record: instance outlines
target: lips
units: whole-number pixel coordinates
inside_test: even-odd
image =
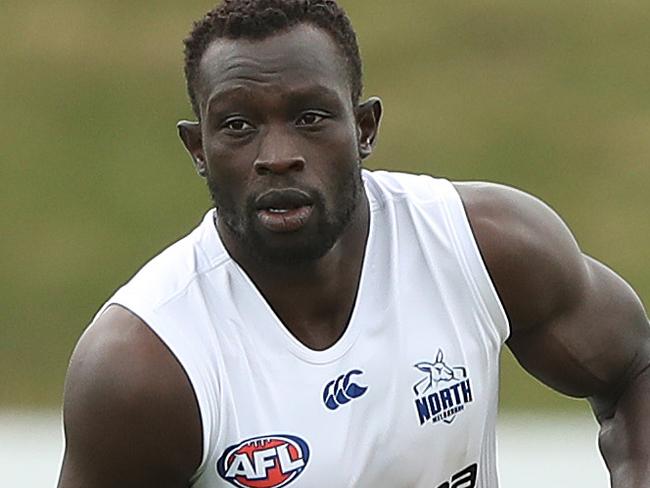
[[[263,227],[272,232],[282,233],[295,232],[304,226],[307,222],[313,211],[313,200],[306,192],[296,189],[291,188],[287,189],[273,189],[265,192],[255,200],[256,214]]]

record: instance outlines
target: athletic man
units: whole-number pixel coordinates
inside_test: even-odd
[[[71,362],[65,392],[66,449],[59,487],[291,487],[490,488],[497,486],[494,446],[499,351],[505,340],[526,370],[563,393],[588,398],[602,427],[599,441],[615,487],[650,487],[650,327],[639,298],[621,278],[595,260],[582,254],[562,221],[545,204],[517,190],[492,184],[455,184],[425,176],[363,171],[360,162],[371,154],[382,110],[378,98],[360,103],[361,69],[355,36],[344,14],[332,0],[229,0],[198,22],[186,43],[186,73],[189,91],[198,122],[180,122],[178,130],[199,174],[206,179],[215,207],[192,233],[156,257],[108,301],[79,342]]]

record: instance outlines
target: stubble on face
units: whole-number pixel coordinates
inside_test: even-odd
[[[243,207],[237,204],[235,198],[210,175],[206,177],[207,186],[215,209],[218,222],[222,222],[240,247],[247,255],[263,266],[304,266],[321,258],[331,250],[349,225],[357,209],[363,194],[363,183],[361,175],[361,166],[360,161],[347,172],[340,172],[333,180],[332,188],[327,192],[331,197],[331,201],[327,200],[323,191],[301,185],[291,185],[308,193],[313,200],[315,224],[307,229],[301,229],[299,239],[289,245],[273,245],[269,239],[267,233],[258,223],[255,202],[259,195],[257,191],[246,196]]]

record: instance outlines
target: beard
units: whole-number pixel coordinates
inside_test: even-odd
[[[283,186],[291,186],[307,192],[313,200],[312,219],[316,217],[316,221],[297,231],[303,234],[299,239],[291,239],[291,243],[273,244],[258,222],[255,201],[261,192],[252,193],[246,197],[243,207],[235,202],[235,199],[208,175],[206,181],[215,208],[218,221],[224,224],[244,253],[263,265],[288,266],[304,266],[324,256],[337,242],[351,221],[359,202],[363,186],[360,165],[356,165],[351,171],[339,174],[333,184],[330,192],[332,204],[328,205],[326,196],[320,189],[291,184],[285,180]]]

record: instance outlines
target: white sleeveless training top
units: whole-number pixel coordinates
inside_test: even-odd
[[[307,488],[497,488],[495,442],[499,353],[509,331],[506,317],[480,255],[459,197],[451,182],[424,176],[364,170],[363,176],[370,205],[370,228],[357,298],[347,329],[334,346],[319,352],[306,347],[290,334],[240,266],[228,255],[214,226],[212,210],[195,230],[153,259],[104,305],[119,304],[135,313],[161,338],[185,369],[198,400],[203,428],[203,458],[192,480],[192,487]]]

